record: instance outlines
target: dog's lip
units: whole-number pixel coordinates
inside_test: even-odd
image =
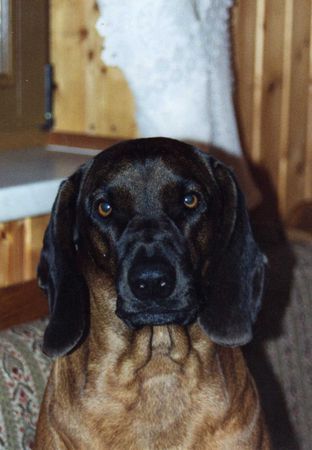
[[[136,312],[129,312],[124,309],[117,307],[116,311],[116,315],[122,320],[131,328],[136,328],[148,325],[156,326],[159,325],[172,324],[187,325],[195,320],[198,312],[198,308],[194,306],[192,307],[188,306],[188,307],[166,311],[162,311],[159,309],[148,309]]]

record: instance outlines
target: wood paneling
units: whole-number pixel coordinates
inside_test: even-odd
[[[95,28],[99,14],[96,1],[74,0],[51,0],[50,4],[51,24],[51,59],[54,66],[56,87],[55,94],[55,131],[85,133],[103,135],[110,137],[134,137],[136,133],[136,127],[134,117],[134,105],[132,95],[122,74],[117,68],[106,67],[101,60],[100,56],[102,49],[103,43]]]
[[[278,198],[280,211],[284,217],[289,216],[297,205],[312,199],[312,40],[312,0],[237,0],[232,15],[234,60],[237,80],[236,101],[239,124],[245,151],[253,162],[264,167],[269,174]]]
[[[37,285],[37,281],[32,281],[0,289],[0,330],[26,322],[35,320],[47,315],[48,311],[48,301]]]
[[[27,218],[21,220],[3,223],[0,223],[0,287],[6,286],[33,279],[36,275],[36,269],[42,244],[43,234],[48,222],[49,216],[39,216],[41,217]]]

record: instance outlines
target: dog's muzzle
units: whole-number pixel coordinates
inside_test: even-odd
[[[146,325],[154,325],[175,324],[186,325],[195,320],[197,313],[197,304],[195,291],[187,262],[186,247],[182,242],[177,244],[176,229],[170,230],[170,223],[149,222],[136,220],[126,231],[121,244],[119,274],[117,284],[117,293],[118,291],[116,314],[132,329]]]

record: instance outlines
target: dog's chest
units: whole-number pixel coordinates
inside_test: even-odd
[[[197,396],[194,390],[188,383],[179,368],[172,367],[172,362],[165,356],[157,355],[150,362],[151,367],[146,367],[145,373],[141,373],[132,383],[120,390],[115,398],[110,397],[109,408],[110,412],[103,430],[103,436],[110,448],[120,448],[146,449],[163,448],[164,442],[167,446],[171,442],[173,448],[179,448],[180,443],[185,441],[190,423],[190,415],[195,405],[193,401]],[[129,448],[128,442],[132,443]]]
[[[137,411],[143,420],[148,420],[149,416],[159,417],[159,422],[166,412],[176,415],[188,406],[190,394],[194,389],[194,384],[186,374],[189,349],[184,336],[176,336],[176,331],[168,327],[154,327],[148,342],[148,349],[142,359],[132,366],[132,361],[127,358],[119,359],[118,364],[118,370],[114,372],[114,387],[112,390],[111,377],[108,383],[110,393],[114,392],[123,392],[123,398],[128,398],[132,391],[134,401],[127,403],[127,408],[133,411]]]
[[[184,449],[219,448],[213,439],[214,431],[226,413],[229,403],[225,381],[220,371],[219,359],[211,346],[198,342],[194,333],[191,338],[182,329],[159,328],[149,337],[141,333],[126,351],[112,357],[103,364],[97,364],[88,380],[84,393],[80,400],[73,399],[70,417],[72,418],[74,433],[71,437],[76,440],[75,435],[79,429],[79,441],[84,443],[74,448],[89,448],[87,443],[92,441],[92,450],[105,449],[128,450]],[[204,448],[197,441],[197,436],[205,437]]]
[[[174,336],[174,331],[164,327],[158,327],[154,332],[150,344],[150,353],[142,366],[130,374],[128,366],[129,361],[125,359],[124,365],[119,361],[119,367],[120,375],[124,371],[128,372],[128,378],[121,375],[109,379],[107,392],[102,403],[106,408],[105,419],[102,423],[103,429],[103,436],[112,448],[130,448],[125,444],[133,441],[135,449],[162,448],[163,443],[171,444],[173,448],[179,448],[180,443],[185,441],[190,431],[191,417],[197,414],[201,408],[201,405],[207,402],[206,391],[197,377],[189,373],[189,367],[197,366],[187,344],[187,340],[184,335]]]

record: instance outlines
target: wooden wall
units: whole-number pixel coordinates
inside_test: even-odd
[[[252,161],[265,167],[270,175],[274,187],[278,196],[280,210],[284,217],[289,216],[294,207],[306,200],[312,200],[312,0],[237,0],[232,16],[234,44],[234,58],[237,81],[237,96],[236,101],[241,134],[245,149]]]
[[[41,217],[28,218],[21,220],[3,223],[0,223],[0,287],[11,285],[19,282],[33,279],[36,274],[36,269],[38,262],[39,255],[42,245],[43,234],[48,222],[48,216],[39,216]]]

